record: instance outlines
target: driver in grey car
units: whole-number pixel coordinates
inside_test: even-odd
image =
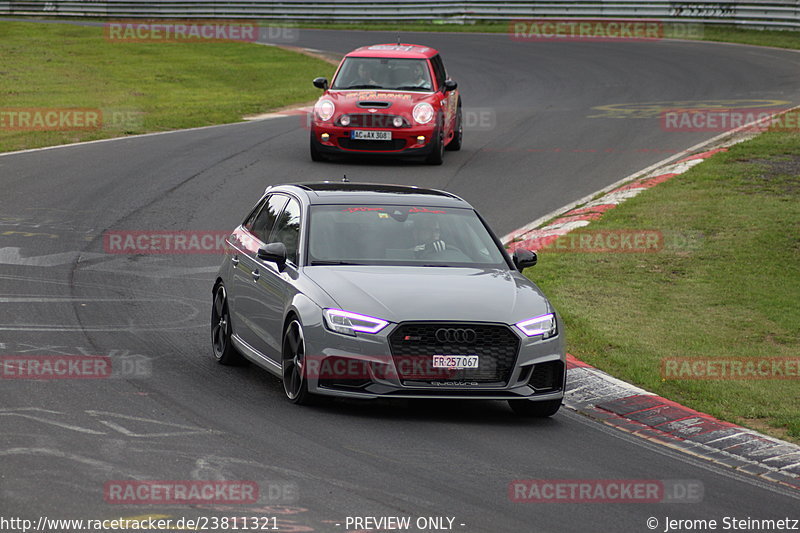
[[[441,239],[441,230],[439,222],[435,216],[421,216],[417,215],[413,228],[414,241],[417,243],[413,249],[417,258],[421,258],[445,251],[447,248],[445,241]]]

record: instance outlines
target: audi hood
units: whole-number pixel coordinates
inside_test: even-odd
[[[415,320],[498,322],[510,324],[554,311],[552,307],[536,285],[516,271],[493,269],[442,267],[362,266],[313,266],[304,268],[304,274],[330,296],[341,309],[380,318],[394,323]]]

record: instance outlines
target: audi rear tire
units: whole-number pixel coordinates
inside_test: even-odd
[[[221,364],[226,365],[237,366],[246,364],[246,360],[237,350],[234,346],[231,339],[232,333],[232,328],[228,302],[227,293],[224,285],[220,283],[215,291],[211,315],[211,336],[213,353],[216,360]]]

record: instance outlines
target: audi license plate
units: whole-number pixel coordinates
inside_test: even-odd
[[[478,355],[433,355],[433,368],[440,368],[457,369],[478,368],[479,366],[479,360]]]
[[[392,132],[390,131],[357,130],[351,130],[351,139],[358,140],[367,140],[390,141],[392,140]]]

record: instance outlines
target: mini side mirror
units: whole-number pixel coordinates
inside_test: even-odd
[[[445,92],[449,92],[454,90],[456,89],[458,85],[456,81],[449,79],[448,79],[444,82],[444,86]]]
[[[326,78],[322,77],[318,77],[313,80],[313,85],[318,88],[323,90],[327,90],[328,88],[328,81]]]

